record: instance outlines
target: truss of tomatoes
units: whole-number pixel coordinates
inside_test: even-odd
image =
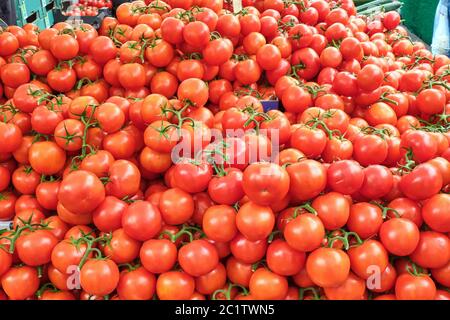
[[[0,220],[13,222],[11,228],[0,231],[0,298],[10,299],[449,299],[450,275],[450,155],[449,140],[450,58],[432,54],[420,43],[410,41],[396,11],[369,18],[357,16],[352,0],[283,1],[279,0],[243,1],[244,10],[234,15],[228,2],[217,0],[160,0],[120,4],[114,17],[105,17],[98,31],[87,23],[75,29],[63,21],[44,31],[29,23],[23,27],[10,26],[0,32]],[[174,164],[171,152],[181,143],[191,145],[199,137],[201,158],[185,154]],[[261,100],[279,99],[285,109],[264,112]],[[259,155],[251,160],[250,151],[255,148],[276,156],[269,161]],[[271,149],[275,137],[270,129],[276,129],[279,150]],[[241,136],[226,136],[227,130],[241,130]],[[212,139],[214,130],[224,139]]]

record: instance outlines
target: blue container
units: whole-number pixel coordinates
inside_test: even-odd
[[[42,6],[41,0],[14,0],[13,4],[15,7],[17,25],[22,26],[31,21],[28,20],[34,20],[37,12],[41,10]]]
[[[278,110],[279,108],[279,100],[262,100],[261,103],[263,107],[264,111],[264,112],[268,112],[270,110]]]

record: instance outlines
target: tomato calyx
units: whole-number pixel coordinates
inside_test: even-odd
[[[386,139],[386,136],[390,136],[391,134],[389,130],[385,128],[376,128],[371,126],[368,126],[361,128],[361,132],[365,134],[369,134],[376,135],[382,138],[382,139]]]
[[[382,102],[388,103],[386,102],[388,102],[397,106],[398,106],[398,102],[392,99],[388,98],[387,99],[387,95],[391,94],[390,92],[386,91],[382,93],[379,100],[377,101]]]
[[[39,299],[42,297],[43,293],[47,291],[54,292],[61,292],[61,290],[60,290],[54,286],[51,282],[50,282],[43,284],[35,294],[38,299]]]
[[[306,212],[317,216],[317,211],[311,206],[311,202],[307,202],[302,205],[296,207],[292,215],[292,219],[298,218],[297,217],[301,214]]]
[[[23,226],[16,226],[15,230],[11,232],[9,236],[0,236],[0,240],[3,239],[7,239],[9,242],[9,247],[8,252],[12,254],[15,250],[15,246],[16,242],[20,236],[21,236],[24,231],[33,232],[39,230],[50,230],[52,229],[48,226],[48,222],[34,223],[32,223],[33,216],[33,212],[27,220],[21,219],[23,218],[18,217],[18,219],[22,225]]]
[[[320,294],[317,289],[318,288],[310,287],[306,287],[304,288],[299,288],[299,300],[304,300],[305,297],[305,293],[310,292],[312,295],[312,300],[322,300],[322,298]]]
[[[265,259],[261,259],[263,260],[260,260],[252,264],[251,268],[252,270],[252,272],[254,272],[259,268],[261,267],[262,268],[268,269],[267,263]]]
[[[431,276],[430,275],[432,274],[426,273],[424,269],[417,265],[415,263],[411,261],[411,262],[407,264],[406,269],[409,274],[413,276],[419,277],[425,275]]]
[[[400,164],[399,167],[399,171],[400,175],[403,175],[412,171],[417,165],[417,163],[413,160],[414,158],[414,154],[411,148],[406,148],[407,151],[404,157],[404,164]]]
[[[95,259],[102,260],[107,259],[103,255],[100,249],[96,248],[94,244],[98,243],[109,246],[112,238],[112,233],[107,233],[102,235],[98,237],[94,237],[94,236],[90,234],[86,234],[81,230],[82,235],[79,239],[71,239],[71,243],[75,245],[78,249],[81,244],[85,244],[87,248],[78,266],[80,270],[86,262],[92,252],[96,253]]]
[[[333,116],[333,111],[329,110],[324,113],[319,115],[319,117],[315,117],[308,121],[307,121],[305,125],[310,127],[312,129],[316,129],[318,128],[323,130],[327,134],[329,139],[333,139],[333,137],[338,137],[341,141],[343,137],[340,131],[336,129],[332,130],[328,127],[323,119],[330,118]]]
[[[267,239],[267,243],[269,243],[269,244],[273,242],[274,238],[277,237],[277,239],[279,235],[281,237],[283,236],[283,232],[282,234],[281,230],[276,230],[272,232],[271,232]]]
[[[119,268],[125,268],[126,271],[129,272],[139,269],[142,265],[139,263],[134,264],[128,263],[123,263],[118,265]]]
[[[199,238],[207,237],[206,236],[202,229],[199,228],[194,226],[187,225],[183,225],[183,226],[178,232],[174,234],[166,230],[160,233],[159,239],[163,239],[164,237],[168,237],[171,242],[174,243],[181,237],[186,235],[189,239],[189,243],[195,240],[197,238],[194,236],[199,235]]]
[[[293,77],[298,80],[302,78],[298,73],[298,71],[306,69],[306,65],[304,63],[300,62],[301,63],[291,66],[291,70],[289,74],[288,75]]]
[[[331,234],[327,236],[327,247],[331,248],[335,248],[333,246],[336,241],[341,241],[345,250],[348,250],[349,248],[359,246],[365,242],[359,237],[359,235],[355,232],[350,232],[343,229],[342,229],[335,230],[341,233],[337,235],[332,232]],[[351,243],[350,238],[351,236],[351,240],[356,241],[355,243]]]
[[[218,296],[219,294],[223,294],[225,298],[225,300],[231,300],[231,293],[233,288],[237,288],[241,290],[241,291],[240,295],[245,296],[247,296],[249,293],[248,289],[241,285],[237,284],[229,283],[227,288],[219,289],[213,292],[212,296],[212,300],[218,300]]]
[[[382,215],[383,219],[386,219],[388,213],[391,212],[393,213],[396,218],[400,218],[401,216],[399,212],[397,210],[384,205],[381,203],[377,201],[371,201],[370,203],[375,205],[381,209],[382,211]]]

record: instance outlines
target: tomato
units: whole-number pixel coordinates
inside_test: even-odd
[[[306,254],[304,252],[298,251],[292,248],[283,240],[278,239],[269,244],[266,255],[267,264],[270,269],[277,274],[285,276],[289,276],[297,274],[304,267],[306,258]]]
[[[210,272],[216,267],[219,262],[218,254],[216,249],[213,245],[208,242],[204,240],[195,240],[183,246],[182,246],[178,252],[178,260],[181,267],[185,272],[193,276],[197,277],[206,274]]]
[[[325,132],[317,128],[311,128],[307,126],[301,126],[292,132],[290,142],[291,146],[299,150],[305,154],[309,158],[316,158],[320,156],[325,149],[327,142],[326,136]]]
[[[363,166],[365,166],[383,163],[388,155],[388,145],[386,141],[381,137],[376,135],[363,135],[356,138],[353,145],[354,149],[353,157],[357,161]]]
[[[420,111],[426,114],[434,114],[441,113],[444,111],[446,100],[445,93],[441,90],[430,88],[432,89],[425,89],[421,91],[418,95],[416,101],[417,106]]]
[[[157,295],[160,300],[186,300],[190,298],[193,294],[195,289],[195,283],[194,278],[187,274],[183,272],[177,271],[170,271],[162,274],[158,277],[156,284],[156,291]]]
[[[360,189],[364,181],[364,174],[363,170],[360,166],[356,161],[348,160],[343,160],[332,163],[327,170],[327,180],[328,184],[334,191],[339,192],[345,194],[352,194]]]
[[[296,250],[308,252],[313,250],[320,246],[322,242],[325,235],[325,229],[320,219],[316,216],[312,214],[308,213],[300,214],[300,215],[288,222],[285,228],[283,233],[286,240],[288,244]]]
[[[90,172],[82,170],[78,170],[70,173],[65,177],[61,183],[58,198],[61,204],[70,211],[79,214],[86,214],[91,212],[105,199],[105,190],[102,183],[97,176]]]
[[[52,175],[57,173],[62,170],[65,164],[66,158],[66,154],[64,150],[58,146],[55,142],[47,141],[33,143],[29,150],[29,160],[32,167],[37,173],[48,175]]]
[[[175,263],[177,259],[177,249],[175,245],[167,239],[152,239],[143,243],[139,254],[143,267],[152,273],[161,273],[168,272],[172,268]]]
[[[49,86],[53,89],[59,92],[66,92],[71,91],[74,86],[77,80],[76,73],[73,69],[66,67],[56,68],[47,73],[47,81]]]
[[[426,132],[418,130],[410,130],[402,134],[401,141],[402,154],[406,154],[409,150],[412,154],[412,159],[420,163],[422,163],[433,158],[437,155],[437,142],[432,135]]]
[[[388,254],[386,250],[380,242],[376,240],[366,240],[361,244],[351,248],[348,251],[352,271],[358,276],[364,279],[366,279],[376,272],[383,272],[388,265]]]
[[[450,255],[449,251],[450,241],[448,237],[444,234],[432,231],[420,231],[420,237],[419,242],[414,252],[410,256],[411,260],[415,263],[422,267],[427,268],[440,268],[446,265],[450,259]]]
[[[62,34],[54,37],[51,42],[50,46],[50,50],[54,57],[60,60],[69,60],[74,58],[78,54],[79,50],[79,45],[76,39],[72,36],[68,34]]]
[[[288,291],[288,283],[285,277],[279,275],[268,270],[263,268],[258,268],[253,274],[250,279],[249,286],[250,292],[253,298],[257,300],[277,300],[284,299]]]
[[[244,237],[242,234],[238,233],[235,237],[230,243],[230,250],[234,257],[243,263],[247,263],[251,264],[256,262],[263,258],[265,254],[267,247],[267,241],[263,240],[251,241]]]
[[[23,194],[34,194],[39,183],[40,175],[27,166],[21,166],[14,171],[12,177],[12,183],[17,191]]]
[[[325,287],[324,290],[327,299],[332,300],[365,300],[366,286],[365,281],[352,273],[350,273],[346,280],[340,285],[336,287]]]
[[[162,40],[156,40],[153,45],[148,47],[145,51],[145,56],[150,64],[156,67],[163,67],[168,65],[172,60],[175,54],[174,49],[168,41]]]
[[[57,243],[57,239],[54,234],[47,230],[37,230],[35,231],[22,233],[18,239],[16,244],[16,248],[18,255],[22,262],[23,262],[30,266],[38,266],[43,265],[51,261],[51,253],[53,249]]]
[[[370,165],[364,169],[364,180],[362,185],[359,191],[361,195],[369,199],[376,199],[380,198],[384,196],[390,192],[393,186],[393,176],[390,170],[384,166],[378,165]]]
[[[404,194],[409,198],[413,200],[423,200],[429,198],[434,195],[437,194],[442,187],[442,176],[438,169],[431,164],[427,163],[423,163],[414,168],[411,172],[403,176],[400,181],[399,185],[400,191]],[[421,187],[426,184],[427,188]]]
[[[293,201],[304,201],[315,197],[326,188],[326,170],[323,165],[316,161],[308,159],[288,166],[286,169],[290,178],[290,194]]]
[[[243,177],[243,189],[248,198],[257,204],[262,205],[269,205],[284,198],[289,193],[289,175],[283,168],[276,164],[270,163],[257,163],[249,165],[245,170]]]
[[[129,205],[122,215],[122,225],[126,234],[133,238],[140,241],[145,241],[151,239],[160,231],[162,224],[161,214],[158,208],[146,201],[139,201]]]
[[[349,218],[347,222],[347,226],[349,230],[355,232],[362,238],[366,239],[378,233],[379,229],[383,223],[382,212],[380,208],[373,204],[363,202],[353,204],[350,208],[350,213]]]
[[[194,209],[194,202],[191,195],[182,190],[178,188],[172,188],[165,191],[161,196],[159,205],[160,207],[162,217],[164,221],[169,224],[176,225],[181,224],[187,221],[193,215]]]
[[[245,195],[243,187],[243,172],[236,168],[226,168],[223,176],[212,177],[208,185],[208,193],[212,200],[217,203],[227,205],[232,205],[239,201]]]
[[[325,229],[329,230],[333,230],[338,229],[342,227],[346,224],[350,214],[350,204],[347,198],[341,194],[336,192],[331,192],[326,194],[319,196],[312,202],[312,206],[316,211],[318,216],[321,220],[324,225]]]
[[[142,267],[137,268],[132,270],[125,270],[121,272],[119,282],[117,286],[117,291],[120,299],[127,300],[150,300],[153,296],[156,290],[156,279],[154,275]]]
[[[193,104],[194,106],[201,107],[205,105],[208,99],[208,89],[205,82],[199,79],[191,78],[192,79],[187,79],[181,82],[178,88],[177,94],[180,101],[189,102]]]
[[[3,142],[2,145],[2,152],[7,153],[15,151],[20,147],[22,140],[22,133],[20,129],[17,125],[9,123],[0,122],[0,137]]]
[[[225,285],[226,281],[226,270],[223,264],[219,263],[215,269],[208,273],[202,276],[196,278],[196,288],[200,293],[207,294],[211,294]]]
[[[11,179],[11,174],[9,170],[5,167],[0,167],[0,190],[2,193],[5,189],[6,190],[10,183]]]
[[[15,89],[24,84],[28,83],[30,80],[30,71],[26,64],[21,63],[17,62],[14,62],[3,65],[0,71],[0,76],[2,81],[4,85]]]
[[[108,244],[103,248],[105,255],[109,257],[113,261],[118,264],[129,263],[136,259],[139,254],[140,242],[134,239],[127,234],[123,229],[120,228],[114,231],[113,231],[110,239]]]
[[[10,269],[2,275],[1,281],[2,287],[8,297],[12,300],[24,300],[31,297],[38,290],[39,286],[39,279],[37,269],[29,266],[20,266],[18,267],[14,267]]]
[[[361,69],[358,73],[357,78],[357,83],[359,88],[365,91],[372,91],[378,88],[382,83],[384,76],[383,70],[378,66],[374,64],[368,64]]]
[[[236,216],[236,224],[237,228],[247,239],[251,241],[255,241],[262,240],[269,236],[275,224],[275,217],[270,207],[266,206],[262,206],[250,201],[241,206]]]
[[[87,292],[92,295],[104,296],[109,294],[114,291],[118,284],[120,275],[119,270],[116,264],[111,260],[104,260],[90,259],[83,265],[80,271],[80,283],[82,288]]]
[[[415,223],[410,220],[403,218],[393,218],[382,223],[379,233],[380,239],[384,246],[389,252],[398,256],[406,256],[412,253],[416,248],[419,241],[419,230]]]
[[[92,40],[89,46],[89,52],[94,60],[98,63],[102,65],[111,60],[115,58],[118,50],[114,44],[114,43],[109,37],[103,36],[99,36]]]
[[[434,300],[436,293],[436,287],[434,283],[430,277],[426,275],[419,275],[417,276],[409,274],[401,274],[397,279],[395,286],[395,295],[398,300]]]
[[[212,168],[208,163],[204,162],[198,163],[194,163],[188,159],[184,161],[182,160],[175,165],[173,172],[173,177],[175,185],[184,191],[191,193],[197,193],[203,191],[207,188],[210,181],[212,177]]]
[[[435,195],[427,200],[422,208],[422,215],[425,222],[432,230],[445,233],[450,231],[449,211],[447,210],[450,199],[450,195],[441,193]]]
[[[218,205],[214,206],[210,206],[205,212],[203,216],[202,226],[205,233],[209,239],[216,241],[222,242],[226,242],[230,241],[234,238],[237,233],[238,229],[236,226],[236,213],[233,207],[225,205]]]

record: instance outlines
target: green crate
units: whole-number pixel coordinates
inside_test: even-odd
[[[401,10],[401,14],[405,24],[408,28],[410,30],[420,38],[424,40],[427,44],[431,44],[433,32],[434,19],[436,10],[439,0],[400,0],[404,4]]]
[[[27,19],[34,16],[37,11],[41,10],[42,6],[41,0],[13,0],[13,4],[15,7],[16,17],[17,23],[20,27],[27,23]]]

